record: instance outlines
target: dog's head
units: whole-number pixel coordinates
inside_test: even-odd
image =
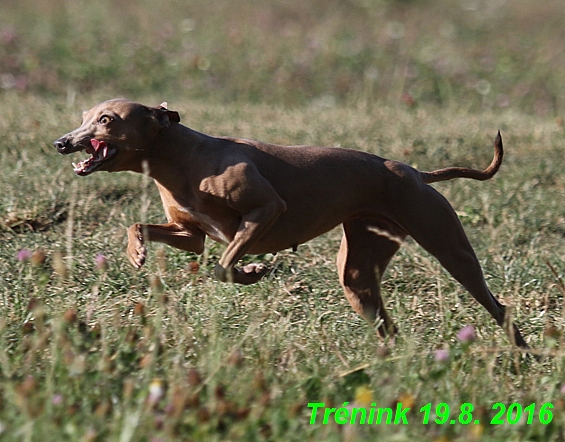
[[[91,157],[73,165],[75,173],[81,176],[85,176],[95,171],[121,171],[126,170],[141,171],[141,164],[147,151],[160,131],[168,127],[172,123],[178,123],[180,119],[178,113],[167,109],[166,102],[157,107],[149,107],[131,101],[119,99],[104,102],[83,113],[82,123],[80,127],[56,140],[54,144],[60,154],[64,155],[79,151],[86,151]]]

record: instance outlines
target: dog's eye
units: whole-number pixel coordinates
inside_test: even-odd
[[[113,119],[110,117],[106,115],[102,115],[98,121],[98,123],[101,125],[106,125],[110,123]]]

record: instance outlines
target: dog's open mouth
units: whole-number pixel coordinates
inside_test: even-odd
[[[102,164],[102,163],[115,155],[116,151],[115,149],[107,145],[106,142],[93,139],[90,140],[90,145],[84,149],[88,154],[92,155],[91,157],[85,160],[81,161],[77,164],[73,163],[74,171],[77,175],[82,176],[90,174]]]

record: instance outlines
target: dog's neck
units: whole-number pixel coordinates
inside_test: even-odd
[[[201,146],[211,146],[210,141],[213,137],[200,133],[180,124],[172,123],[169,127],[162,129],[144,153],[141,167],[142,171],[158,182],[172,193],[185,192],[187,187],[194,183],[199,178],[191,175],[199,172],[198,161],[198,151]],[[147,171],[143,170],[143,159],[147,165]]]

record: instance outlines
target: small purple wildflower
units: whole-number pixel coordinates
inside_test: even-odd
[[[444,362],[448,360],[449,356],[449,350],[445,349],[439,349],[435,351],[434,357],[437,362]]]
[[[107,269],[108,261],[106,257],[106,256],[101,253],[98,253],[95,257],[95,261],[96,267],[98,270],[103,271]]]
[[[0,44],[7,46],[15,42],[17,36],[15,30],[11,28],[5,28],[0,31]]]
[[[19,262],[26,262],[28,261],[32,258],[33,254],[29,249],[25,248],[24,248],[17,252],[17,254],[16,257]]]
[[[56,406],[58,406],[62,404],[63,400],[63,396],[59,394],[54,394],[52,397],[52,404]]]
[[[476,335],[474,327],[472,325],[468,325],[464,327],[458,332],[457,336],[460,341],[465,344],[469,344],[475,341],[476,339]]]

